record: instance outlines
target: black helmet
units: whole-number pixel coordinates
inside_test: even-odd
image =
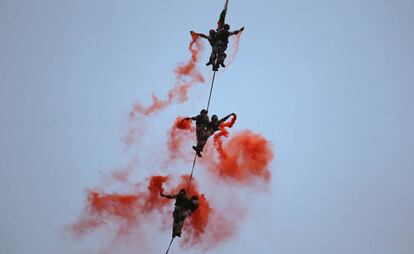
[[[209,35],[212,37],[216,36],[216,31],[214,29],[210,29],[212,30],[209,30]]]
[[[218,116],[217,115],[213,115],[211,118],[212,121],[218,121]]]
[[[185,189],[180,189],[179,194],[186,194],[186,193]]]
[[[200,112],[200,114],[206,114],[209,112],[205,109],[202,109]]]
[[[225,24],[224,27],[224,29],[229,30],[230,29],[230,25],[229,24]]]

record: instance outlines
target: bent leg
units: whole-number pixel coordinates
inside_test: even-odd
[[[181,237],[182,228],[184,223],[185,218],[189,215],[188,214],[184,209],[180,209],[176,211],[175,210],[174,215],[173,231],[172,235],[173,239],[175,236]]]
[[[222,67],[226,67],[225,66],[224,62],[227,56],[225,52],[220,52],[217,59],[217,65],[221,65]]]
[[[204,130],[204,131],[200,133],[200,138],[197,143],[197,146],[200,151],[203,151],[203,149],[208,139],[212,134],[212,131],[208,129],[209,130]]]
[[[214,50],[213,50],[210,55],[209,62],[205,65],[209,66],[210,65],[214,65],[216,60],[217,54],[218,53]]]

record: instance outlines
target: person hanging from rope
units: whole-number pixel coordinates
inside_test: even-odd
[[[217,30],[212,29],[209,31],[209,35],[205,35],[201,33],[198,33],[191,31],[192,35],[194,33],[203,38],[208,40],[212,48],[212,52],[210,55],[209,62],[205,65],[213,65],[213,71],[218,71],[220,66],[225,67],[224,61],[227,56],[225,52],[227,48],[228,42],[228,38],[233,35],[237,34],[244,30],[244,27],[238,30],[234,31],[230,31],[230,26],[227,24],[225,22],[228,6],[228,0],[226,0],[224,7],[220,14],[219,19],[217,23]]]
[[[207,132],[210,136],[214,134],[214,133],[220,129],[220,125],[224,122],[230,117],[232,116],[236,116],[236,114],[234,113],[232,113],[219,120],[217,115],[213,115],[211,118],[211,120],[208,126],[208,130]]]
[[[174,199],[176,200],[175,204],[175,208],[173,212],[173,217],[174,221],[173,223],[172,238],[175,238],[176,236],[181,237],[182,228],[184,223],[185,219],[189,216],[198,208],[199,204],[199,198],[194,195],[190,198],[188,197],[187,193],[183,188],[175,195],[167,195],[160,192],[160,196],[170,199]]]
[[[219,66],[223,67],[224,68],[225,67],[224,60],[225,60],[227,56],[225,52],[227,48],[230,36],[236,35],[243,31],[244,31],[244,27],[240,28],[239,30],[231,31],[230,30],[230,25],[225,23],[222,27],[218,28],[216,32],[217,36],[217,46],[215,46],[217,49],[217,62],[213,69],[214,71],[218,70]]]
[[[217,39],[217,32],[213,29],[212,28],[209,32],[209,35],[204,35],[206,34],[199,33],[192,31],[190,32],[193,34],[195,34],[203,38],[208,40],[212,48],[212,52],[211,52],[209,60],[206,64],[206,66],[212,65],[215,66],[216,61],[219,50],[218,46],[219,46]]]
[[[237,115],[234,113],[232,113],[219,120],[217,115],[213,115],[211,118],[211,121],[207,124],[206,129],[198,139],[197,146],[193,146],[193,148],[197,153],[198,157],[202,157],[201,153],[209,137],[213,135],[215,132],[219,130],[221,123],[225,122],[229,117]]]
[[[227,48],[228,42],[228,38],[233,35],[236,35],[244,30],[244,27],[238,30],[234,31],[230,31],[230,26],[227,24],[225,22],[228,6],[228,0],[226,0],[225,3],[224,7],[221,13],[220,14],[219,19],[217,23],[217,27],[216,31],[217,35],[218,45],[216,46],[218,50],[217,57],[217,62],[215,66],[214,65],[212,70],[217,71],[219,67],[220,66],[224,68],[225,66],[224,61],[226,57],[227,56],[225,52]]]
[[[236,35],[244,30],[244,26],[240,30],[230,31],[230,26],[227,24],[222,25],[224,26],[218,28],[216,32],[213,28],[210,30],[208,35],[192,31],[190,32],[208,40],[212,48],[212,52],[211,52],[209,60],[206,64],[208,66],[213,64],[213,71],[218,71],[220,66],[225,67],[224,61],[227,56],[225,52],[227,48],[228,44],[229,36]]]
[[[188,117],[183,119],[183,121],[187,120],[191,120],[196,121],[196,131],[197,143],[197,147],[200,146],[204,146],[205,142],[202,138],[206,136],[207,126],[210,122],[209,120],[208,111],[204,109],[200,110],[200,114],[194,117]],[[193,148],[196,152],[199,157],[201,157],[201,151],[197,150],[195,145]]]

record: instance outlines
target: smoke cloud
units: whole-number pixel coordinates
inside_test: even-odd
[[[111,230],[115,235],[110,245],[125,243],[122,239],[126,239],[137,232],[141,235],[146,235],[148,226],[159,232],[159,237],[172,230],[172,212],[174,208],[173,201],[160,196],[161,192],[175,194],[182,188],[187,189],[190,177],[171,170],[170,175],[154,174],[159,168],[174,167],[178,161],[186,162],[195,155],[187,151],[195,142],[195,128],[190,120],[178,116],[167,133],[166,147],[168,152],[163,154],[151,147],[146,149],[147,153],[136,154],[126,169],[112,171],[99,188],[92,188],[87,191],[84,208],[77,221],[70,226],[70,232],[77,237],[86,237],[98,231]],[[242,217],[249,205],[238,201],[237,195],[230,191],[214,192],[218,189],[226,190],[228,182],[232,183],[242,192],[251,188],[256,181],[260,181],[266,186],[271,180],[270,164],[274,156],[270,142],[264,137],[249,130],[244,130],[234,134],[229,131],[236,124],[237,116],[233,115],[228,121],[221,124],[218,132],[208,140],[203,157],[197,160],[197,170],[202,171],[202,178],[192,179],[188,194],[199,196],[200,206],[186,221],[183,228],[183,236],[180,240],[181,248],[196,248],[202,251],[210,250],[233,237],[242,221]],[[176,79],[174,87],[168,91],[167,98],[161,99],[152,94],[152,102],[148,107],[138,103],[134,105],[129,115],[129,127],[124,139],[125,144],[139,144],[142,137],[155,138],[152,134],[146,132],[144,118],[152,117],[174,103],[183,103],[189,99],[188,92],[191,87],[205,81],[197,67],[203,47],[197,35],[193,34],[189,47],[191,57],[186,63],[178,65],[174,71]],[[155,161],[151,165],[155,170],[147,172],[147,178],[141,176],[133,180],[133,172],[141,172],[148,160]],[[240,34],[237,34],[233,55],[237,53]],[[135,239],[142,245],[148,245],[146,237]],[[120,188],[110,188],[115,181]],[[136,159],[144,154],[149,157]],[[210,181],[217,177],[219,181]],[[201,193],[199,185],[205,191]],[[169,239],[165,238],[166,245]],[[189,167],[186,171],[191,172]]]

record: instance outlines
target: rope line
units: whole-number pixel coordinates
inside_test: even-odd
[[[208,111],[210,104],[212,93],[214,85],[216,71],[214,71],[212,81],[210,86],[209,99],[208,97],[207,109],[206,107],[207,111]],[[197,158],[197,154],[195,154],[194,157],[192,168],[188,185],[187,190],[187,194],[189,191],[190,187],[193,176],[193,174]]]
[[[194,161],[193,161],[191,173],[187,189],[187,194],[189,191],[189,187],[190,189],[191,182],[193,175],[194,170],[197,158],[197,156],[195,153],[194,157]]]
[[[193,174],[195,167],[197,159],[197,154],[195,153],[191,172],[190,177],[187,188],[187,193],[189,193],[189,188],[190,190],[191,183],[193,176]],[[213,90],[215,77],[216,71],[214,71],[212,80],[210,88],[209,96],[206,110],[208,111],[210,104],[212,93]],[[166,254],[168,254],[170,248],[174,239],[175,238],[172,238],[168,247]]]
[[[207,108],[207,112],[209,110],[210,102],[212,94],[214,83],[216,71],[214,71],[212,80],[210,90],[208,102],[207,106],[206,110]]]
[[[172,238],[169,245],[167,250],[166,253],[167,254],[168,254],[170,248],[174,239],[175,238]]]

